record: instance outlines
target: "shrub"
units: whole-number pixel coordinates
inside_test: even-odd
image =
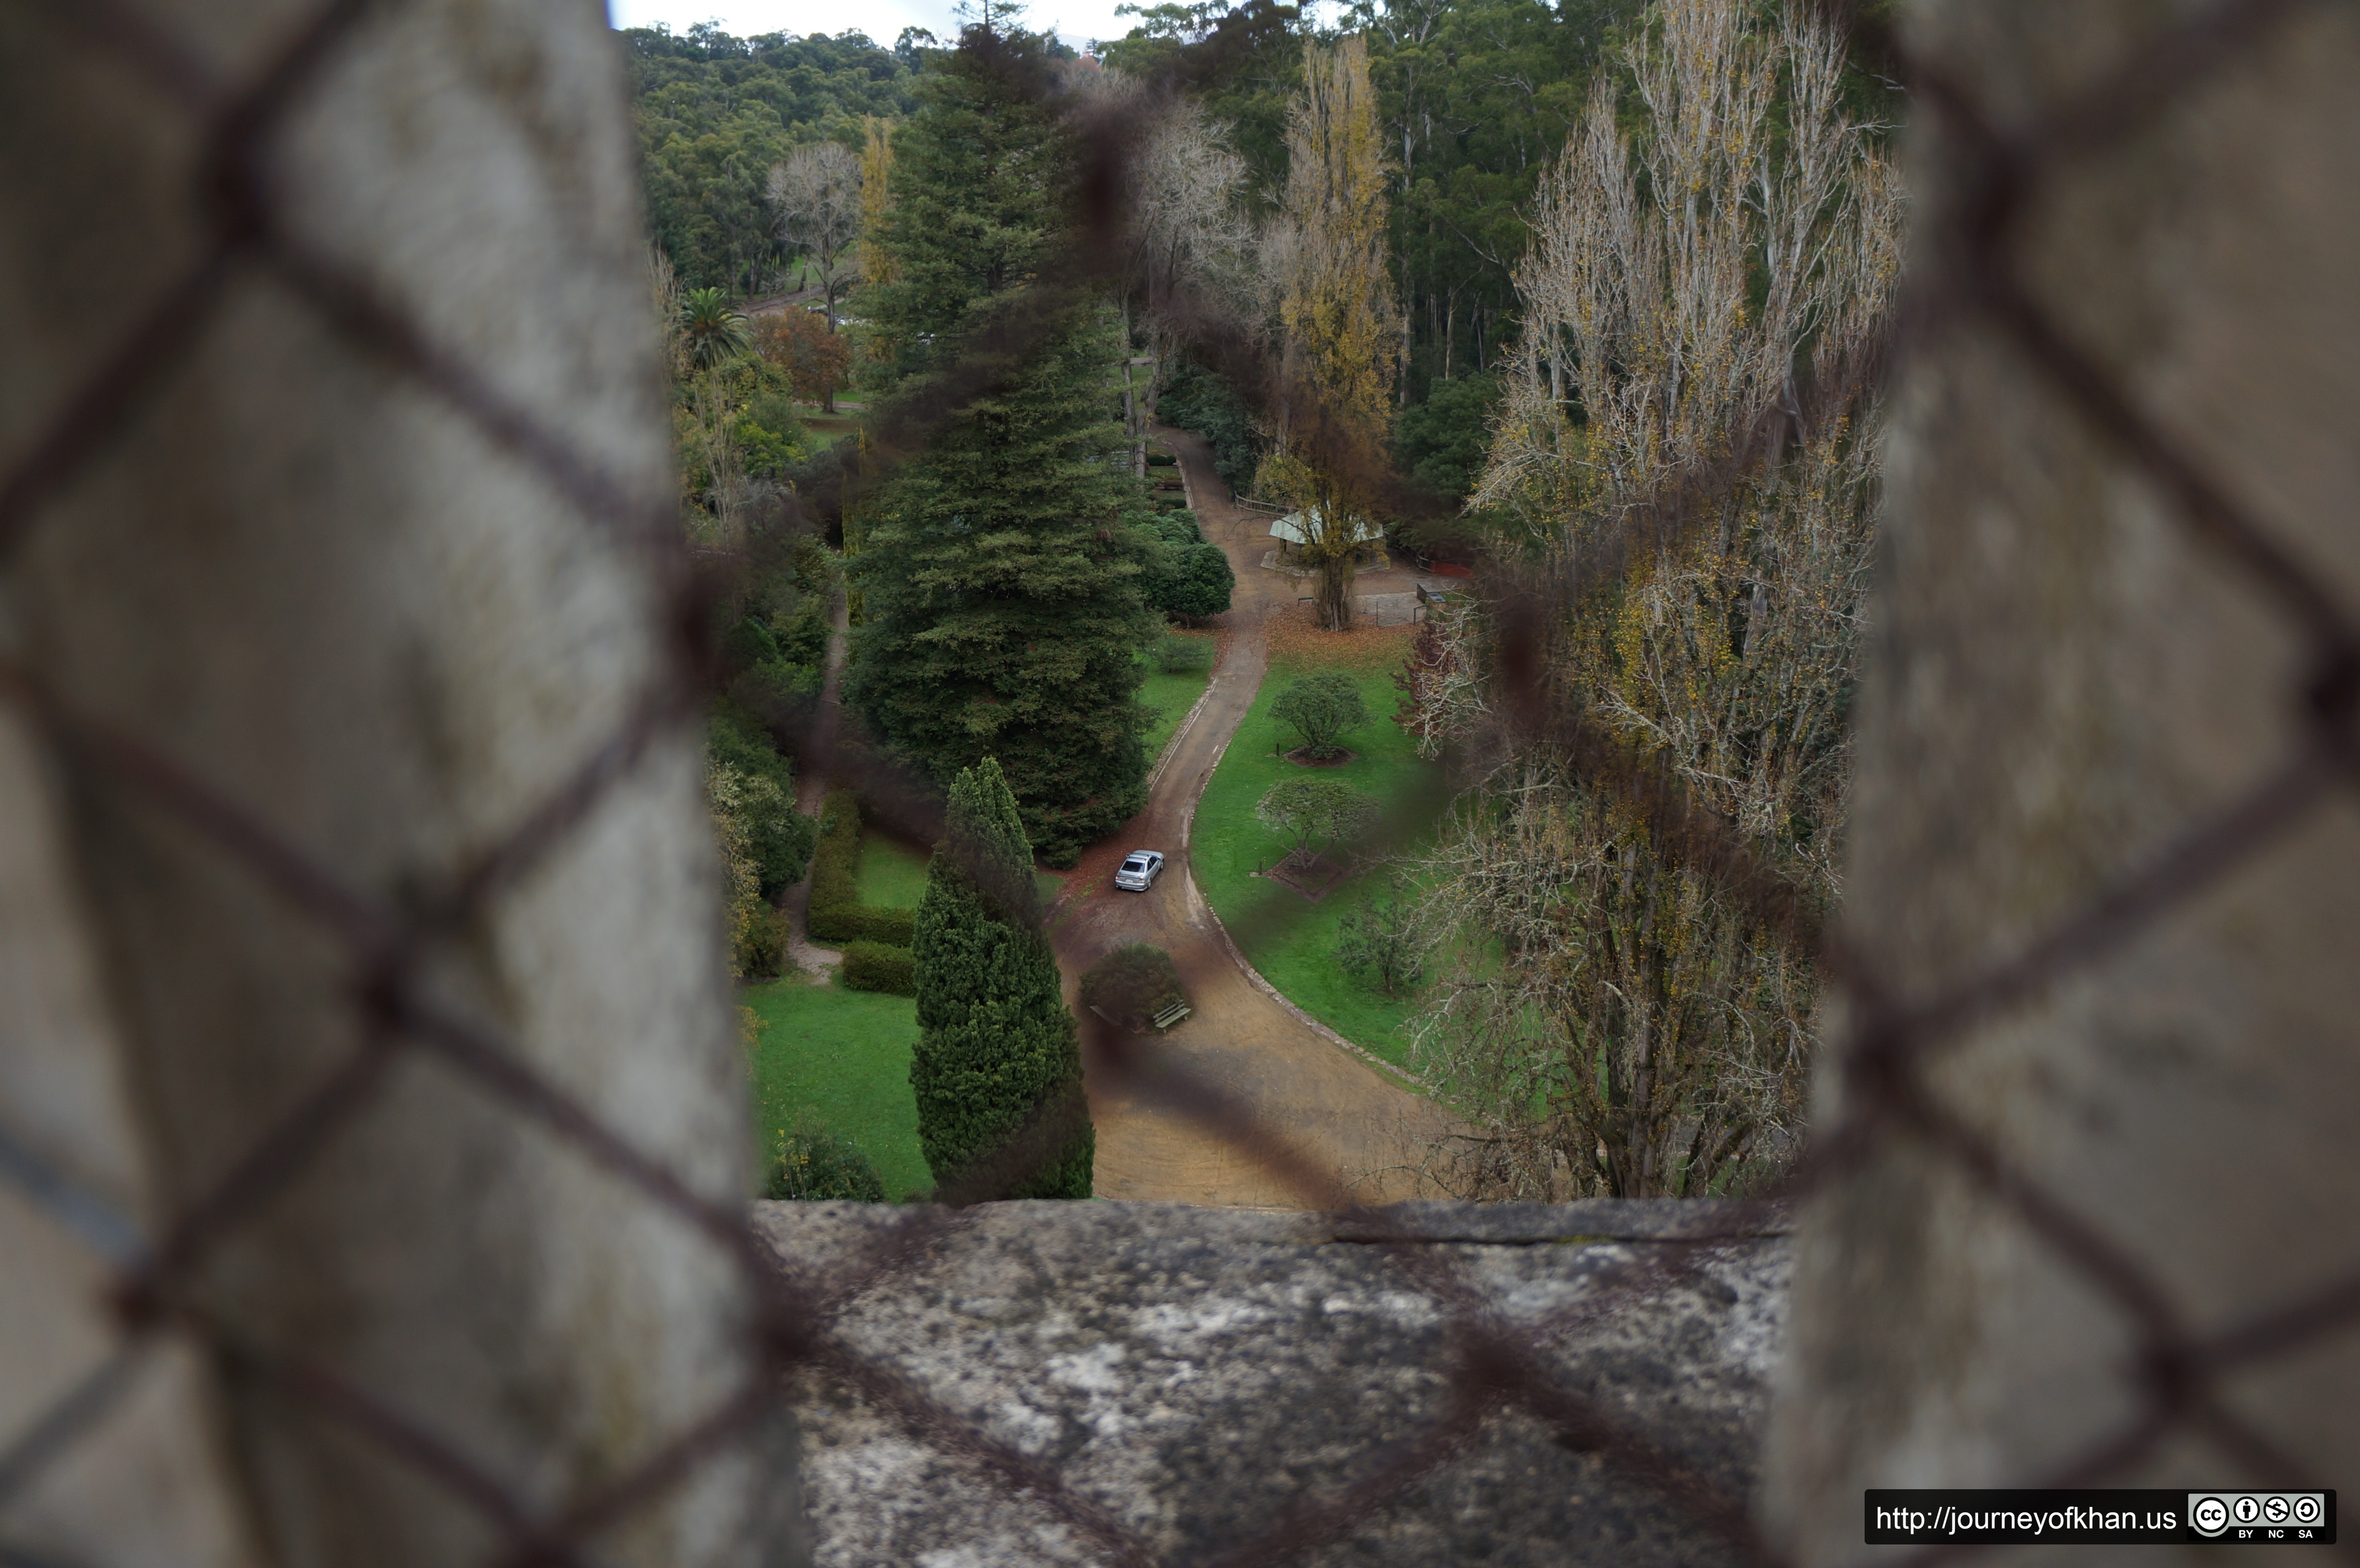
[[[742,671],[778,659],[781,652],[773,634],[763,621],[748,615],[735,624],[722,637],[721,653],[726,664],[733,671]]]
[[[1348,843],[1365,836],[1375,825],[1381,813],[1377,800],[1334,779],[1307,777],[1284,779],[1266,791],[1255,807],[1255,815],[1267,828],[1290,839],[1293,850],[1309,849],[1315,841]]]
[[[738,950],[732,956],[739,972],[746,979],[774,979],[781,971],[789,924],[783,912],[766,904],[756,908],[738,934]]]
[[[1217,648],[1212,638],[1201,636],[1191,636],[1167,631],[1159,638],[1155,652],[1156,666],[1165,675],[1190,672],[1210,669]]]
[[[1346,732],[1368,722],[1369,714],[1356,681],[1338,670],[1322,670],[1297,678],[1277,697],[1270,711],[1272,718],[1297,732],[1303,750],[1315,758],[1332,758],[1343,751],[1339,737]]]
[[[1170,596],[1169,610],[1186,618],[1200,619],[1225,613],[1230,606],[1235,577],[1225,550],[1208,542],[1199,542],[1179,551],[1177,583]]]
[[[1132,1028],[1142,1028],[1166,1006],[1187,999],[1175,966],[1166,951],[1148,943],[1134,943],[1110,952],[1087,971],[1080,983],[1079,996],[1084,1006],[1094,1007],[1107,1017]]]
[[[1423,953],[1415,931],[1415,908],[1397,876],[1390,879],[1382,895],[1372,893],[1363,904],[1347,913],[1338,928],[1336,954],[1339,967],[1358,981],[1394,998],[1416,987],[1424,979]]]
[[[756,787],[746,794],[744,851],[756,867],[760,895],[768,900],[802,878],[814,849],[814,823],[793,810],[794,786],[791,763],[777,752],[765,730],[748,717],[727,703],[716,706],[708,732],[708,748],[714,759],[770,788]]]
[[[882,1182],[871,1161],[854,1143],[806,1124],[801,1124],[781,1141],[772,1159],[763,1196],[781,1201],[844,1200],[881,1203],[886,1199]]]
[[[1177,461],[1175,454],[1161,452],[1149,452],[1146,461],[1150,467],[1166,467],[1176,466]]]
[[[815,595],[806,598],[792,616],[775,627],[772,635],[782,658],[792,664],[815,670],[824,662],[829,633],[825,599]]]
[[[840,975],[842,985],[847,989],[914,996],[916,990],[913,953],[907,948],[868,940],[854,940],[846,946]]]
[[[795,663],[781,658],[758,664],[734,679],[727,687],[727,696],[733,704],[755,714],[785,716],[792,713],[797,706],[818,692],[823,673],[817,665]]]
[[[1203,539],[1193,512],[1181,508],[1156,517],[1139,519],[1144,531],[1160,543],[1146,559],[1141,587],[1149,604],[1156,609],[1191,620],[1222,614],[1229,608],[1235,578],[1225,550]]]

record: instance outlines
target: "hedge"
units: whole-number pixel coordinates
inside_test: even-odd
[[[830,942],[867,942],[907,949],[914,939],[914,909],[866,908],[858,902],[857,879],[862,841],[861,818],[856,797],[849,789],[831,790],[822,810],[819,842],[812,861],[812,885],[805,924],[813,940]]]
[[[865,941],[897,947],[908,947],[914,940],[915,910],[904,908],[877,908],[849,904],[811,913],[809,924],[814,935],[832,942]]]
[[[916,988],[913,955],[910,949],[866,940],[850,942],[845,950],[841,972],[841,983],[849,989],[914,996]]]
[[[857,875],[861,838],[861,823],[857,800],[850,789],[839,789],[828,792],[821,811],[819,833],[812,862],[811,912],[810,927],[814,937],[823,935],[820,925],[822,914],[839,906],[857,905]]]

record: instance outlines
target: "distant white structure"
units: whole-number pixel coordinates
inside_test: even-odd
[[[1298,511],[1284,515],[1272,522],[1268,530],[1270,535],[1290,545],[1299,547],[1307,542],[1310,531],[1306,528],[1306,512]],[[1382,529],[1365,517],[1356,519],[1358,530],[1349,542],[1357,544],[1380,542],[1382,537]],[[1309,514],[1315,527],[1324,528],[1324,515],[1319,508],[1312,508]]]

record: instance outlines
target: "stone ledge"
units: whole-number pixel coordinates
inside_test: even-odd
[[[1787,1258],[1785,1212],[1769,1204],[1600,1202],[1564,1205],[1414,1203],[1369,1218],[1133,1203],[989,1204],[958,1214],[848,1204],[756,1204],[757,1225],[800,1270],[824,1270],[876,1247],[913,1217],[939,1223],[901,1276],[855,1299],[836,1321],[836,1339],[989,1434],[1055,1468],[1074,1493],[1140,1539],[1154,1557],[1225,1555],[1381,1469],[1459,1402],[1445,1317],[1425,1269],[1447,1260],[1509,1328],[1540,1339],[1554,1378],[1726,1494],[1750,1493],[1769,1372],[1783,1336]],[[1430,1471],[1406,1478],[1291,1560],[1325,1563],[1673,1564],[1732,1561],[1733,1554],[1696,1519],[1512,1404],[1487,1409]],[[972,1453],[910,1427],[832,1374],[803,1373],[797,1388],[806,1490],[820,1564],[923,1563],[931,1568],[1106,1562],[1109,1556],[1032,1495],[1009,1489]]]

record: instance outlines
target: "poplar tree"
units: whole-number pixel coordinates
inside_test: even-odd
[[[932,860],[915,928],[916,1007],[921,1030],[911,1068],[922,1149],[939,1184],[975,1181],[989,1198],[1085,1198],[1090,1196],[1095,1139],[1084,1095],[1076,1023],[1063,1000],[1059,970],[1040,920],[1032,872],[1032,850],[1005,777],[993,758],[958,774],[949,792],[946,837]]]
[[[1400,317],[1388,278],[1386,165],[1364,39],[1352,36],[1333,48],[1307,44],[1304,51],[1304,83],[1288,114],[1289,171],[1282,214],[1268,252],[1278,283],[1284,359],[1276,448],[1259,476],[1262,486],[1287,495],[1299,508],[1306,532],[1302,553],[1318,569],[1316,606],[1320,626],[1339,628],[1349,626],[1352,561],[1367,527],[1374,483],[1387,469],[1384,452]]]

